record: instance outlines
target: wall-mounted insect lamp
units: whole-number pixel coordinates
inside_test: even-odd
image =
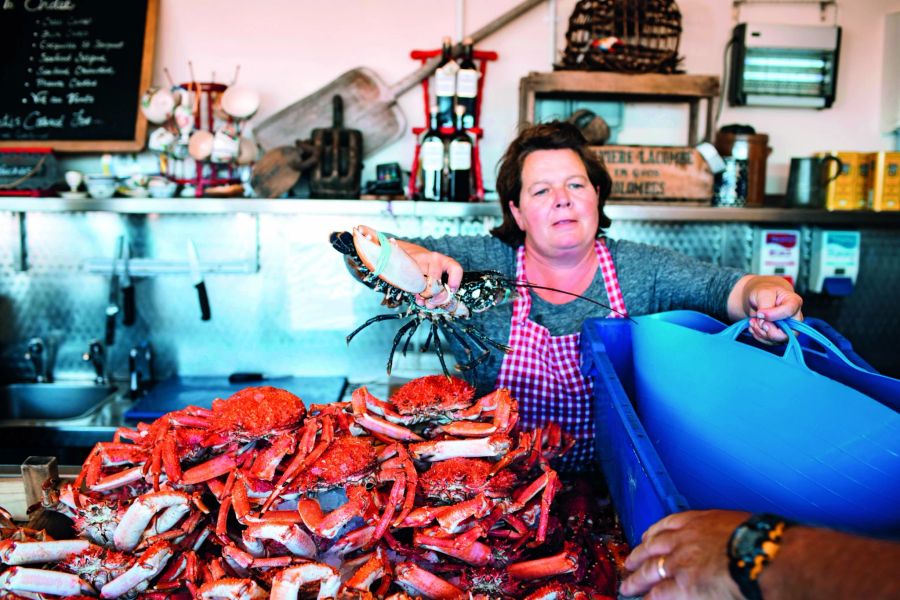
[[[831,106],[835,97],[841,30],[839,26],[806,26],[740,23],[734,30],[729,88],[729,100],[732,105],[826,108]]]

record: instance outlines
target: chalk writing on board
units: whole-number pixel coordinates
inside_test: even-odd
[[[145,39],[149,5],[156,7],[156,0],[0,0],[0,79],[13,82],[0,97],[0,142],[23,140],[53,140],[74,141],[111,140],[136,141],[138,125],[143,133],[137,106],[143,80],[148,80],[145,56]]]

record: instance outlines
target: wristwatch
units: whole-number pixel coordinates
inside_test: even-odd
[[[754,515],[736,528],[728,541],[727,552],[731,577],[737,584],[742,594],[749,600],[762,600],[762,594],[758,581],[763,570],[775,557],[779,551],[783,532],[795,523],[777,515],[764,513]]]

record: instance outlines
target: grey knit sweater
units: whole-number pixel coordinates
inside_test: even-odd
[[[738,269],[718,267],[663,248],[631,242],[606,239],[628,312],[632,316],[679,309],[697,310],[723,320],[727,320],[727,296],[743,273]],[[514,279],[516,250],[492,236],[446,236],[448,237],[410,239],[411,242],[452,257],[458,261],[465,271],[493,269]],[[580,331],[582,323],[586,318],[607,316],[609,311],[589,302],[575,298],[564,304],[550,304],[531,292],[532,304],[530,318],[548,328],[552,335],[563,335]],[[508,341],[512,311],[512,299],[505,303],[473,316],[469,322],[478,327],[491,338],[503,343]],[[493,350],[489,359],[464,376],[477,386],[479,395],[493,390],[504,354]],[[599,268],[585,295],[608,305],[608,299]],[[461,356],[462,348],[456,340],[450,339],[450,348],[455,356]],[[452,369],[453,357],[447,357],[448,366]]]

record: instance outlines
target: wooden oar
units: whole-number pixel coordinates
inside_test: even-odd
[[[368,155],[399,138],[406,129],[405,119],[396,102],[398,97],[413,88],[436,70],[439,60],[437,56],[394,85],[388,86],[370,69],[363,67],[352,69],[310,95],[286,107],[260,123],[254,129],[257,142],[266,150],[282,146],[292,146],[297,139],[308,139],[312,130],[330,121],[333,96],[340,95],[343,99],[345,128],[361,130],[363,137],[364,154]],[[545,0],[526,0],[475,32],[470,36],[476,44]],[[453,56],[460,56],[463,50],[460,43],[453,48]]]

